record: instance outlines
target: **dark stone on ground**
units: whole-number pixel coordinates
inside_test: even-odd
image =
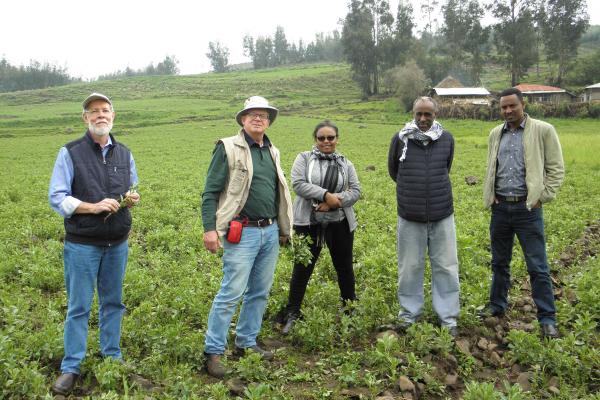
[[[242,395],[245,389],[245,385],[243,381],[241,379],[237,378],[230,378],[226,383],[226,385],[232,394],[238,395]]]
[[[516,382],[521,386],[521,387],[523,391],[527,391],[527,392],[531,390],[531,384],[530,380],[532,376],[532,372],[523,372],[518,375]]]
[[[465,179],[466,184],[469,185],[476,185],[478,182],[479,184],[479,178],[475,176],[466,176]]]
[[[402,392],[414,392],[415,388],[414,384],[411,381],[407,376],[401,375],[398,381],[398,383],[399,387]]]

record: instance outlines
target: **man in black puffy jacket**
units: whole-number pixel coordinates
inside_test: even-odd
[[[390,146],[388,158],[388,172],[396,184],[398,222],[397,227],[398,283],[398,297],[400,305],[399,328],[405,329],[417,321],[423,310],[424,298],[423,285],[426,253],[428,253],[431,265],[432,285],[432,304],[442,326],[447,327],[452,336],[458,335],[457,320],[460,311],[458,265],[452,191],[449,175],[454,153],[454,138],[435,119],[437,106],[434,100],[429,97],[419,97],[414,101],[413,110],[414,120],[406,124],[402,130],[393,136]]]

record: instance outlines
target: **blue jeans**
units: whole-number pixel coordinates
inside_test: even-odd
[[[276,222],[264,228],[252,227],[244,227],[241,240],[238,244],[232,244],[222,237],[224,250],[223,259],[223,277],[219,291],[215,297],[209,315],[204,350],[205,354],[223,354],[227,345],[227,336],[229,326],[240,299],[242,299],[242,304],[236,328],[235,346],[245,348],[256,345],[256,338],[260,330],[269,292],[273,281],[273,276],[279,253],[279,229]]]
[[[64,272],[68,303],[68,308],[64,328],[64,357],[61,364],[61,372],[80,374],[80,365],[85,356],[87,343],[88,323],[95,287],[98,291],[99,311],[100,346],[102,356],[121,359],[120,341],[121,323],[125,307],[122,301],[122,289],[128,255],[128,242],[126,241],[113,247],[106,247],[73,243],[65,240],[64,251]]]
[[[458,263],[454,214],[441,220],[433,222],[414,222],[398,217],[397,234],[398,280],[398,298],[401,309],[398,318],[411,324],[421,315],[424,303],[424,285],[425,256],[428,251],[431,267],[432,289],[432,305],[442,325],[450,327],[457,325],[457,320],[460,311]]]
[[[492,205],[492,213],[490,227],[492,258],[492,283],[490,293],[490,307],[496,311],[505,311],[508,305],[508,292],[511,285],[510,266],[515,233],[519,240],[524,256],[530,278],[533,299],[537,307],[537,315],[539,323],[550,324],[555,324],[555,308],[552,282],[549,273],[545,246],[543,212],[541,208],[534,208],[528,211],[524,202],[513,203],[509,202],[502,202]]]

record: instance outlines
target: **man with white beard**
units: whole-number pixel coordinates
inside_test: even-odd
[[[128,208],[139,203],[140,195],[131,188],[137,185],[138,179],[135,164],[129,149],[115,139],[110,133],[115,115],[110,99],[103,94],[93,93],[83,101],[83,120],[87,126],[86,135],[61,147],[55,163],[49,189],[49,202],[52,208],[63,217],[66,234],[64,242],[64,275],[68,305],[64,329],[64,357],[61,364],[61,374],[51,388],[57,394],[66,395],[71,392],[80,373],[80,364],[85,356],[88,331],[88,323],[95,287],[98,291],[99,312],[100,349],[103,356],[122,361],[120,342],[121,322],[125,307],[122,301],[122,288],[128,254],[128,236],[131,226],[131,216]]]

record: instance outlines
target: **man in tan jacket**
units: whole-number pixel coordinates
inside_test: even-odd
[[[564,166],[561,148],[555,128],[548,123],[531,118],[525,113],[522,93],[515,87],[503,91],[500,96],[501,114],[506,122],[494,128],[490,133],[489,140],[487,173],[484,185],[484,205],[491,208],[492,213],[490,227],[493,272],[489,303],[480,313],[480,317],[503,316],[508,306],[508,292],[510,288],[510,264],[515,233],[522,248],[529,273],[533,299],[537,307],[537,315],[543,337],[558,338],[556,323],[553,289],[546,254],[542,205],[554,199],[564,177]]]
[[[292,214],[291,199],[286,179],[280,165],[279,151],[266,135],[266,131],[276,118],[279,111],[270,105],[267,100],[259,96],[254,96],[246,100],[244,108],[237,114],[236,120],[242,128],[237,135],[222,139],[217,143],[209,169],[202,198],[203,240],[206,249],[213,253],[223,246],[223,277],[220,288],[212,304],[205,336],[205,350],[208,374],[221,379],[226,372],[221,360],[226,348],[228,329],[238,303],[243,300],[236,328],[235,352],[241,356],[248,349],[257,352],[265,359],[271,359],[274,354],[257,346],[256,338],[259,332],[278,257],[280,243],[286,242],[290,235]]]

